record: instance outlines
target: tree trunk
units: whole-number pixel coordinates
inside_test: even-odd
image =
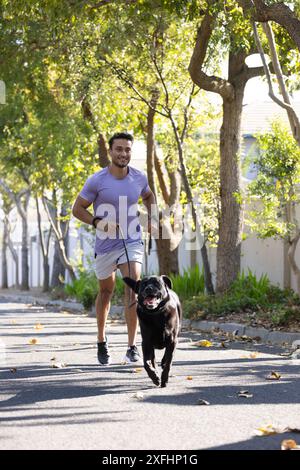
[[[24,195],[25,199],[22,208],[23,209],[21,213],[22,221],[22,252],[21,250],[22,256],[22,273],[21,290],[29,290],[29,271],[28,256],[29,252],[28,247],[28,226],[27,213],[30,196],[29,192]],[[19,204],[22,204],[21,200]]]
[[[154,154],[155,150],[154,139],[154,118],[156,111],[155,109],[156,107],[159,94],[157,90],[153,88],[152,93],[151,102],[150,100],[151,107],[148,108],[147,119],[147,173],[149,185],[156,198],[157,198],[157,193],[155,185],[155,181],[154,177],[155,171],[155,161]]]
[[[110,164],[110,159],[108,154],[108,150],[105,139],[103,134],[99,131],[97,123],[93,113],[87,96],[84,96],[81,102],[81,105],[84,119],[90,122],[94,130],[97,135],[97,141],[98,149],[99,163],[100,167],[104,168]]]
[[[3,229],[2,250],[2,280],[1,284],[4,289],[8,288],[8,283],[7,262],[7,246],[8,232],[6,220],[6,216],[4,219]]]
[[[179,270],[178,253],[178,243],[176,243],[174,233],[170,225],[166,226],[162,216],[160,217],[159,228],[159,236],[156,240],[157,253],[159,265],[159,271],[160,275],[165,274],[178,274]],[[152,92],[151,103],[151,107],[148,108],[147,121],[147,173],[149,185],[157,200],[157,193],[155,183],[155,168],[158,172],[159,177],[161,177],[161,169],[157,155],[155,155],[154,132],[154,122],[155,110],[159,94],[157,89],[153,89]],[[176,178],[170,180],[172,185],[171,192],[173,196],[173,201],[168,196],[168,201],[171,205],[178,203],[179,197],[179,193],[176,186],[178,182]],[[164,225],[164,233],[168,232],[168,237],[162,237]]]
[[[182,142],[181,142],[174,122],[172,119],[172,124],[177,143],[179,160],[180,164],[181,172],[181,176],[183,184],[184,189],[186,193],[187,199],[191,207],[192,216],[194,225],[197,233],[201,233],[200,223],[199,222],[194,202],[190,185],[188,179],[184,159]],[[209,295],[214,295],[214,289],[209,261],[208,258],[206,244],[205,239],[201,248],[201,254],[203,263],[204,275],[205,286],[206,290]]]
[[[16,272],[15,281],[15,287],[18,288],[20,287],[19,280],[19,263],[18,254],[16,250],[13,245],[13,243],[10,236],[10,233],[8,233],[8,246],[14,261],[15,265]]]
[[[61,279],[65,279],[65,268],[61,261],[59,253],[59,249],[58,242],[59,241],[55,240],[54,252],[53,263],[52,273],[51,280],[51,288],[59,287],[63,286],[62,285]]]
[[[29,274],[28,253],[28,224],[26,219],[22,218],[22,248],[21,252],[22,266],[22,273],[21,290],[29,290]]]
[[[167,274],[165,275],[172,274],[179,274],[178,250],[178,246],[171,250],[171,239],[160,239],[156,241],[157,250],[159,265],[159,275]]]
[[[102,133],[100,133],[99,132],[97,141],[98,147],[99,164],[101,168],[107,167],[110,163],[110,159],[109,157],[108,150],[105,139]]]
[[[43,292],[48,292],[49,290],[49,279],[50,269],[48,261],[48,259],[43,259],[43,272],[44,276],[43,283]]]
[[[298,295],[300,292],[300,270],[295,260],[295,256],[297,245],[299,241],[300,237],[300,231],[297,227],[297,231],[296,234],[292,240],[290,246],[289,252],[288,254],[291,267],[296,278],[297,285],[297,289]]]
[[[43,203],[50,223],[55,235],[58,245],[60,259],[62,263],[65,268],[69,273],[72,281],[76,280],[76,277],[74,269],[67,257],[66,248],[64,239],[67,233],[63,233],[62,225],[58,219],[57,212],[57,205],[56,194],[54,194],[52,202],[43,197]]]
[[[240,270],[241,245],[242,237],[243,213],[240,202],[237,199],[241,194],[239,153],[240,147],[240,128],[244,91],[246,80],[238,80],[238,71],[244,61],[241,60],[240,54],[236,54],[230,53],[229,60],[229,81],[234,85],[235,91],[233,99],[229,99],[223,98],[223,123],[221,128],[220,143],[220,186],[221,212],[219,228],[219,238],[217,252],[217,291],[222,292],[228,289],[237,276]]]
[[[42,228],[41,216],[38,197],[36,196],[35,201],[36,199],[37,218],[38,222],[38,226],[40,246],[39,248],[41,249],[43,258],[43,275],[44,273],[43,282],[43,292],[49,292],[49,277],[50,273],[49,260],[49,249],[52,230],[51,225],[47,236],[47,241],[45,238]]]

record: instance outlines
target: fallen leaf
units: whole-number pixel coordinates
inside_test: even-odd
[[[276,427],[270,424],[266,426],[259,428],[255,430],[255,434],[259,436],[269,435],[276,434],[280,434],[289,432],[292,433],[300,433],[300,429],[299,428],[281,427]]]
[[[187,375],[186,380],[193,380],[193,377],[192,376],[188,376]]]
[[[267,426],[255,429],[254,433],[258,436],[266,436],[273,435],[278,433],[278,430],[272,425],[267,425]]]
[[[34,327],[34,329],[39,330],[43,329],[45,327],[39,323],[37,323]]]
[[[67,364],[59,362],[55,362],[57,363],[54,363],[50,366],[53,368],[64,368],[68,365]]]
[[[246,355],[241,356],[241,358],[245,358],[249,359],[247,358],[253,359],[257,358],[257,357],[259,353],[257,352],[253,352],[251,353],[250,353]]]
[[[254,339],[246,335],[243,335],[239,338],[241,338],[241,340],[250,342],[254,341],[252,340]]]
[[[281,376],[278,372],[274,371],[272,371],[267,377],[266,375],[266,380],[278,380],[282,377]]]
[[[134,368],[136,369],[132,369],[131,372],[132,373],[138,373],[142,372],[143,369],[141,368]]]
[[[300,448],[295,441],[295,440],[290,439],[286,439],[281,442],[281,450],[291,450]]]
[[[132,399],[133,398],[140,400],[143,400],[144,396],[145,395],[141,392],[136,392],[136,393],[132,395]]]
[[[207,401],[202,399],[200,399],[197,401],[197,405],[210,405],[210,402]]]
[[[29,344],[34,345],[38,343],[38,340],[34,338],[33,338],[29,340]]]
[[[207,340],[201,340],[199,341],[194,343],[195,346],[204,347],[210,347],[212,346],[212,342],[211,342]]]
[[[15,373],[17,372],[17,369],[16,368],[12,368],[11,367],[10,372]]]

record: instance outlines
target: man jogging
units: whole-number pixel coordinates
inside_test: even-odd
[[[109,139],[109,152],[111,159],[110,165],[89,177],[77,198],[73,207],[73,215],[81,221],[94,226],[96,230],[95,257],[95,270],[99,283],[99,291],[96,301],[96,309],[98,333],[98,360],[101,365],[107,365],[111,362],[105,330],[106,322],[115,285],[117,267],[123,276],[129,276],[137,281],[140,277],[144,251],[141,235],[141,228],[139,224],[137,206],[138,200],[141,196],[148,213],[149,227],[150,223],[151,210],[156,208],[155,197],[148,184],[147,178],[141,171],[129,166],[132,150],[133,136],[127,133],[116,133]],[[136,346],[137,320],[135,297],[134,293],[125,285],[125,316],[128,332],[128,347],[124,360],[128,363],[133,363],[141,360]],[[93,203],[94,216],[86,209]],[[130,268],[129,273],[128,260]]]

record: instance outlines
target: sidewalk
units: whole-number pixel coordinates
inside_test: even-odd
[[[268,330],[264,328],[256,328],[238,323],[214,321],[202,321],[183,319],[183,327],[208,333],[222,332],[232,334],[238,337],[249,337],[270,344],[281,345],[285,344],[292,345],[294,349],[300,348],[300,332],[295,333],[273,330]],[[75,301],[71,301],[55,300],[51,299],[49,295],[36,288],[27,292],[13,289],[4,290],[0,290],[0,299],[33,304],[52,306],[57,306],[63,310],[67,310],[76,313],[82,313],[85,309],[82,304]],[[110,312],[111,316],[119,318],[123,315],[123,306],[112,306]],[[86,311],[90,317],[95,317],[95,307],[92,310]]]

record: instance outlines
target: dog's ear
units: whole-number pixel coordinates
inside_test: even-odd
[[[164,275],[162,276],[161,276],[165,284],[171,289],[172,289],[173,285],[171,280],[168,276]]]
[[[135,280],[128,277],[124,277],[123,280],[135,293],[138,293],[139,289],[140,281],[135,281]]]

